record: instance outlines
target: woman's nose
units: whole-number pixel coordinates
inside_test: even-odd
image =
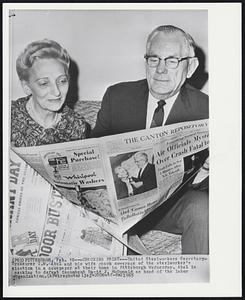
[[[59,88],[57,84],[55,82],[52,86],[52,90],[51,91],[52,95],[56,96],[56,97],[60,96],[61,93]]]

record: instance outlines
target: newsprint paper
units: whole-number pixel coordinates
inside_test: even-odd
[[[111,283],[204,282],[209,281],[209,255],[155,255],[145,247],[137,235],[129,236],[127,231],[190,181],[194,184],[201,182],[208,176],[206,168],[195,166],[195,161],[199,154],[208,149],[209,142],[208,131],[208,120],[200,120],[159,127],[122,134],[93,139],[32,147],[12,148],[10,158],[10,232],[9,247],[10,251],[9,268],[9,285],[45,285]],[[133,189],[139,170],[133,159],[139,154],[146,156],[155,173],[151,177],[151,185],[146,189]],[[128,250],[132,250],[140,255],[128,255]],[[118,170],[126,172],[125,176],[118,176]],[[121,185],[124,185],[124,193],[121,192]]]

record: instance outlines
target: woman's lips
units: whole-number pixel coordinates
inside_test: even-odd
[[[60,99],[62,98],[59,98],[55,99],[50,99],[48,100],[52,102],[53,101],[54,102],[62,100]]]

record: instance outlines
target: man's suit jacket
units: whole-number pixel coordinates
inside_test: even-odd
[[[136,181],[142,181],[144,185],[137,189],[137,194],[151,190],[157,187],[157,181],[156,177],[155,168],[154,164],[150,164],[149,162],[143,171],[141,175],[139,170],[139,174],[138,177]]]
[[[108,88],[103,98],[101,108],[98,114],[96,124],[91,136],[96,137],[109,135],[145,129],[146,124],[147,106],[149,91],[147,81],[147,79],[131,82],[125,82],[114,85]],[[181,89],[179,94],[174,104],[166,121],[165,125],[188,121],[207,119],[209,114],[208,107],[208,96],[186,83]]]

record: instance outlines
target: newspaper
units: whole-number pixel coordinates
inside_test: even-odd
[[[126,231],[169,198],[186,180],[186,175],[191,174],[195,171],[195,154],[199,153],[208,148],[209,141],[208,136],[208,120],[201,120],[176,124],[94,139],[33,147],[12,148],[20,156],[68,200],[84,209],[86,215],[102,228],[123,242],[122,237]],[[135,155],[140,154],[146,156],[151,167],[150,182],[146,179],[141,181],[141,187],[138,186],[140,168],[135,164]],[[124,190],[127,189],[128,193],[123,197],[119,197],[118,184],[124,184]],[[115,170],[119,167],[124,170],[127,175],[127,179],[118,177]],[[128,186],[131,186],[131,195]]]
[[[86,282],[108,282],[114,277],[120,282],[141,282],[146,274],[152,276],[155,282],[163,280],[176,282],[178,276],[180,281],[187,280],[196,281],[196,274],[208,281],[208,256],[181,256],[173,261],[169,257],[153,259],[135,235],[128,241],[124,232],[165,201],[191,178],[197,184],[197,177],[205,178],[203,171],[194,165],[197,154],[208,148],[208,120],[197,121],[181,123],[164,127],[95,139],[44,146],[12,149],[17,153],[11,151],[10,170],[10,218],[11,222],[10,237],[10,285],[43,284],[80,283],[81,278]],[[126,189],[127,193],[122,198],[117,185],[123,178],[126,188],[136,180],[140,173],[135,158],[138,153],[145,153],[149,163],[154,167],[155,181],[148,189],[138,192],[133,189]],[[125,245],[145,256],[140,258],[122,259],[126,253]],[[119,167],[127,171],[128,176],[127,180],[114,171]],[[129,193],[133,190],[133,196]],[[88,257],[94,257],[94,261]]]
[[[158,256],[153,260],[151,252],[145,248],[138,236],[127,237],[127,230],[155,209],[191,180],[196,184],[207,176],[208,159],[205,160],[205,169],[199,167],[203,162],[199,157],[209,145],[208,134],[208,120],[202,120],[177,124],[100,138],[34,147],[14,148],[10,151],[10,238],[9,281],[10,285],[55,284],[80,284],[82,279],[84,283],[109,283],[112,278],[120,282],[141,283],[149,274],[155,283],[164,280],[168,282],[208,280],[208,256],[199,255],[193,256]],[[149,181],[139,178],[150,164],[151,170]],[[128,256],[125,245],[144,256]],[[142,160],[143,156],[148,162],[140,169],[138,161]],[[120,188],[124,184],[124,194]]]
[[[10,157],[10,226],[10,251],[13,256],[21,257],[26,256],[37,257],[59,257],[104,256],[118,256],[123,255],[124,249],[123,245],[110,235],[95,224],[90,219],[86,217],[82,210],[67,200],[43,178],[32,168],[11,150]]]

